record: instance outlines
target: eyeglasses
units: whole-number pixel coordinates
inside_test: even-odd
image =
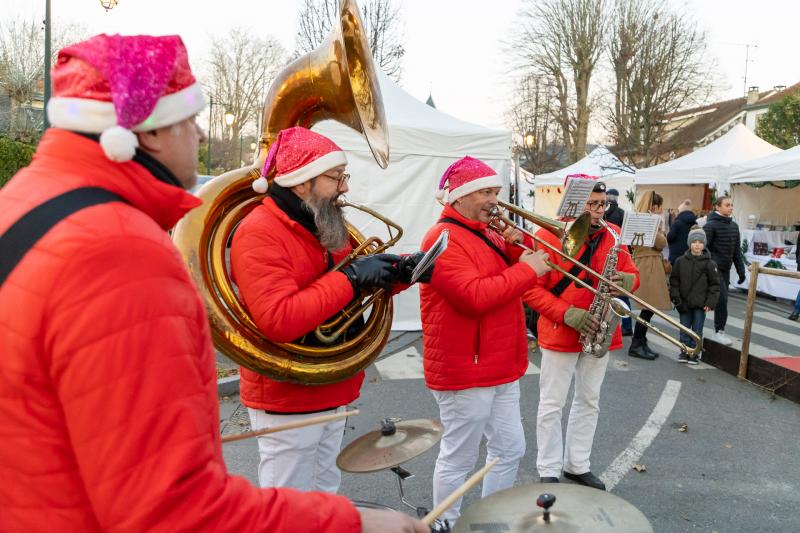
[[[605,207],[607,202],[605,201],[594,200],[592,201],[588,201],[586,202],[586,206],[591,210],[595,210],[599,208],[603,208]]]
[[[343,184],[348,182],[350,178],[350,174],[346,173],[342,173],[339,177],[335,177],[324,174],[322,176],[332,180],[337,181],[337,190],[342,188]]]

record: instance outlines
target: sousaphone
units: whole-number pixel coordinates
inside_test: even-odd
[[[226,245],[236,225],[264,199],[251,188],[252,183],[259,175],[269,148],[281,130],[294,126],[310,127],[318,121],[332,118],[364,134],[377,163],[384,169],[388,164],[389,154],[387,126],[375,68],[357,6],[353,0],[342,0],[339,20],[323,43],[314,51],[293,61],[274,80],[265,101],[258,155],[253,165],[228,172],[208,182],[198,193],[204,204],[189,213],[175,228],[173,239],[188,265],[190,274],[201,292],[208,314],[214,344],[222,353],[243,366],[273,379],[313,385],[332,383],[346,379],[368,366],[378,355],[388,339],[392,318],[391,297],[382,291],[360,295],[372,304],[367,313],[357,297],[356,308],[347,309],[348,317],[336,317],[324,331],[316,331],[321,342],[309,343],[298,342],[276,343],[263,337],[236,292],[226,265]],[[390,225],[390,240],[385,243],[375,237],[367,239],[350,225],[350,236],[355,251],[350,257],[381,252],[399,240],[401,228],[371,210],[352,204],[344,204],[368,212]],[[356,313],[364,314],[364,326],[349,336],[332,333]],[[400,232],[392,236],[392,227]]]

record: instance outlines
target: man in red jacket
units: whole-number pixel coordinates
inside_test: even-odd
[[[53,74],[53,96],[46,109],[53,127],[45,132],[30,166],[20,171],[0,192],[0,344],[4,360],[0,368],[0,531],[347,531],[414,531],[411,519],[398,513],[360,512],[345,498],[326,494],[255,488],[244,479],[228,475],[222,454],[214,357],[206,313],[199,295],[166,231],[200,201],[185,191],[195,183],[198,144],[206,139],[194,116],[205,107],[202,91],[190,70],[186,50],[179,36],[101,36],[61,49]]]
[[[609,358],[582,354],[579,342],[580,334],[597,331],[598,322],[588,311],[594,297],[591,291],[577,286],[562,274],[554,270],[545,276],[540,277],[534,288],[524,295],[525,302],[539,311],[539,343],[542,350],[540,381],[540,394],[537,422],[537,443],[538,447],[537,468],[542,482],[558,482],[563,469],[566,478],[591,487],[605,490],[605,484],[590,471],[589,460],[599,412],[599,395]],[[592,219],[591,229],[577,256],[597,272],[602,273],[608,255],[615,243],[613,235],[600,225],[606,201],[605,184],[597,181],[585,207]],[[632,292],[638,285],[638,272],[625,246],[621,246],[618,257],[617,273],[610,279]],[[566,433],[566,445],[562,444],[562,412],[573,375],[575,379],[575,392]],[[547,230],[540,230],[537,236],[559,248],[560,240]],[[610,350],[622,348],[621,332],[618,327],[613,333]],[[550,258],[553,263],[567,271],[573,269],[573,264],[562,258]],[[581,279],[598,284],[579,270]],[[618,233],[620,228],[609,224]]]
[[[444,229],[449,231],[449,246],[438,259],[431,281],[420,288],[424,349],[424,369],[426,382],[438,403],[444,431],[434,473],[433,496],[435,507],[462,484],[476,462],[482,437],[487,436],[487,462],[500,457],[500,462],[484,477],[482,496],[513,486],[525,447],[519,404],[519,379],[529,366],[526,332],[521,295],[535,284],[537,277],[548,272],[544,252],[522,252],[521,248],[508,246],[498,234],[488,228],[491,212],[497,207],[502,181],[492,168],[477,159],[466,157],[448,167],[439,184],[440,200],[447,192],[446,205],[439,220],[423,238],[423,249],[429,249]],[[440,517],[452,523],[459,517],[461,499]],[[505,235],[510,243],[521,238],[520,232],[511,229]]]
[[[389,290],[400,280],[407,281],[421,254],[401,258],[390,254],[378,254],[360,258],[338,271],[330,269],[352,251],[342,210],[336,203],[338,197],[348,191],[345,153],[329,139],[302,127],[293,127],[280,132],[265,161],[263,176],[253,183],[256,191],[265,192],[267,174],[275,176],[262,203],[246,216],[234,235],[231,251],[232,272],[249,312],[265,337],[275,342],[299,341],[306,344],[315,342],[314,330],[327,319],[339,312],[363,289],[383,288]],[[345,426],[344,419],[333,422],[258,437],[260,457],[259,480],[262,487],[277,486],[336,493],[342,476],[336,464]],[[242,367],[240,389],[242,402],[247,406],[254,429],[301,420],[326,412],[343,411],[346,405],[358,398],[364,375],[363,371],[339,383],[317,386],[276,381]]]

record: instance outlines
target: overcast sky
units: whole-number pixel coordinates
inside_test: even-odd
[[[513,36],[516,16],[524,1],[518,0],[393,0],[400,3],[406,48],[401,85],[416,98],[424,101],[431,90],[438,109],[462,119],[495,128],[506,128],[503,114],[509,103],[513,77],[507,57],[507,44]],[[52,0],[53,27],[68,23],[79,23],[91,33],[121,33],[180,34],[186,43],[196,71],[207,51],[209,36],[223,34],[232,27],[238,26],[276,37],[288,50],[293,50],[299,0],[119,0],[119,5],[106,14],[98,0]],[[708,32],[712,57],[716,60],[725,88],[718,94],[724,99],[742,95],[746,44],[757,44],[758,48],[751,48],[747,85],[759,85],[762,90],[777,85],[790,85],[800,81],[800,62],[797,58],[797,22],[800,18],[800,0],[670,0],[675,7],[692,14]],[[20,16],[43,18],[45,0],[1,0],[3,17]]]

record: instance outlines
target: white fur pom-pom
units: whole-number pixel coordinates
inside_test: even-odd
[[[107,158],[116,162],[124,162],[129,161],[134,157],[136,148],[138,147],[138,140],[135,134],[130,130],[117,125],[103,131],[100,137],[100,144],[104,151]]]
[[[439,189],[436,194],[436,198],[439,200],[445,201],[444,200],[446,190],[444,189]]]
[[[260,194],[266,193],[268,189],[268,181],[265,177],[261,176],[252,183],[252,187],[254,191]]]

